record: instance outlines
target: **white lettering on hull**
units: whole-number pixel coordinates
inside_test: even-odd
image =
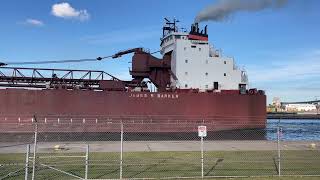
[[[139,93],[132,93],[128,96],[131,98],[151,98],[166,99],[178,99],[179,97],[179,95],[177,94],[173,94],[159,93],[155,94]]]

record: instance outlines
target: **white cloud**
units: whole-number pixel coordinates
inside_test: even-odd
[[[44,26],[44,23],[42,21],[35,19],[26,19],[24,22],[24,24],[28,25],[37,26]]]
[[[90,14],[85,9],[83,10],[78,10],[73,8],[70,4],[66,2],[62,2],[62,3],[55,4],[52,6],[52,10],[51,12],[54,16],[67,19],[75,19],[83,21],[88,20],[89,20],[90,16]]]

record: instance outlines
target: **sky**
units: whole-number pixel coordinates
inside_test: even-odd
[[[202,9],[216,2],[212,0],[110,0],[36,0],[32,1],[10,0],[2,0],[0,8],[0,62],[15,62],[72,59],[94,58],[101,56],[111,55],[120,50],[137,47],[149,48],[151,52],[159,50],[161,31],[164,17],[180,19],[179,26],[189,29],[195,17]],[[238,66],[246,69],[249,76],[250,86],[265,90],[270,104],[274,97],[280,97],[282,101],[299,101],[320,99],[320,1],[314,0],[303,1],[299,0],[289,0],[286,6],[280,9],[267,9],[257,12],[238,12],[226,21],[218,22],[209,21],[200,23],[201,26],[208,25],[209,42],[217,48],[222,49],[223,55],[235,58]],[[129,79],[128,71],[132,55],[128,55],[118,59],[95,62],[43,65],[38,67],[85,69],[102,70],[122,79]]]

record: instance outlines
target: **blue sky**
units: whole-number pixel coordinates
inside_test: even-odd
[[[0,20],[1,24],[0,33],[0,62],[50,60],[88,58],[92,58],[109,55],[124,49],[142,46],[156,52],[159,47],[163,17],[175,17],[181,21],[180,26],[188,28],[193,21],[198,12],[208,5],[214,3],[214,0],[130,0],[67,0],[63,1],[51,0],[24,1],[18,0],[3,0],[0,9]],[[284,101],[296,101],[320,98],[320,47],[320,1],[314,0],[303,1],[297,0],[289,0],[287,6],[281,9],[269,9],[257,12],[235,14],[230,21],[217,23],[213,22],[205,22],[200,25],[208,24],[209,32],[209,41],[216,47],[222,49],[224,55],[234,57],[240,67],[245,67],[249,75],[250,86],[266,90],[269,103],[274,96],[280,97]],[[49,65],[50,67],[59,68],[92,69],[103,70],[121,78],[128,78],[127,73],[131,56],[127,55],[120,59],[93,63]],[[53,11],[55,5],[65,4],[57,7]]]

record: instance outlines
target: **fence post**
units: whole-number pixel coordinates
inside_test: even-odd
[[[204,176],[204,159],[203,150],[204,152],[203,143],[203,136],[201,136],[201,176],[203,180]]]
[[[34,117],[35,127],[34,138],[33,157],[33,167],[32,176],[32,180],[36,179],[35,178],[35,175],[36,161],[37,143],[37,139],[38,127],[37,121],[35,115]]]
[[[25,170],[25,180],[28,180],[28,173],[29,159],[30,148],[30,144],[28,144],[27,147],[26,155]]]
[[[123,176],[122,175],[123,171],[122,167],[123,169],[122,165],[123,167],[123,124],[121,121],[121,135],[120,150],[120,178],[121,180]]]
[[[88,178],[88,174],[89,162],[89,145],[88,143],[86,149],[85,164],[85,180],[89,179]]]
[[[204,137],[208,136],[207,135],[207,127],[203,125],[199,126],[198,127],[198,135],[201,139],[201,177],[203,180],[204,176],[204,151],[203,153],[204,149]],[[204,121],[203,122],[204,124]]]
[[[278,176],[281,176],[281,154],[280,139],[280,134],[281,132],[279,124],[278,123],[277,132],[277,143],[278,157]]]

